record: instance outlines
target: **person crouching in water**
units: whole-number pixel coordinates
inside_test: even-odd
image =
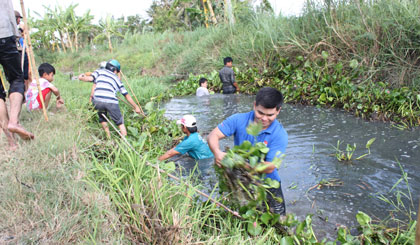
[[[87,82],[93,82],[91,93],[91,99],[95,108],[98,112],[99,120],[108,138],[110,138],[110,131],[105,116],[109,115],[113,122],[119,127],[121,135],[125,137],[127,133],[119,106],[119,102],[117,96],[117,92],[120,92],[133,107],[136,113],[140,113],[141,111],[139,107],[133,100],[125,88],[120,78],[121,65],[117,60],[113,59],[106,63],[105,69],[99,69],[95,71],[90,75],[81,74],[78,79]]]
[[[51,98],[51,94],[54,94],[56,97],[56,107],[61,108],[64,103],[63,99],[61,97],[59,90],[51,83],[54,81],[55,69],[50,63],[44,63],[39,66],[38,71],[40,77],[39,81],[45,107],[47,110]],[[25,96],[27,109],[30,111],[42,109],[42,105],[36,81],[37,80],[33,80],[29,85],[28,89]]]
[[[177,146],[169,150],[164,154],[157,159],[163,161],[176,155],[188,153],[189,156],[197,160],[202,159],[212,158],[214,157],[206,141],[201,137],[197,131],[197,125],[195,117],[191,115],[184,115],[181,119],[177,121],[177,124],[180,124],[182,132],[187,135]]]

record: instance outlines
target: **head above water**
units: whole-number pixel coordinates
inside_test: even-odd
[[[204,83],[208,82],[209,81],[205,78],[200,78],[199,81],[199,86],[202,87]]]
[[[108,70],[110,70],[112,72],[120,72],[121,68],[121,67],[120,63],[116,60],[114,59],[112,59],[108,61],[105,68]]]
[[[261,89],[257,92],[255,103],[256,106],[262,106],[265,108],[269,109],[276,108],[276,110],[280,110],[282,106],[284,99],[282,93],[278,90],[274,88],[269,87],[265,87]]]

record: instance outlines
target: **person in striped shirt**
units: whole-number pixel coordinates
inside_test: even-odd
[[[117,96],[117,92],[120,92],[133,107],[136,113],[140,113],[141,111],[138,105],[136,104],[128,93],[120,79],[120,75],[121,65],[117,60],[113,59],[106,63],[105,69],[102,68],[95,71],[90,75],[83,74],[79,75],[79,80],[89,82],[93,82],[90,99],[98,112],[99,120],[109,139],[110,137],[110,133],[107,122],[104,116],[108,115],[119,128],[122,135],[126,137],[127,133],[124,123],[123,117],[120,110]]]

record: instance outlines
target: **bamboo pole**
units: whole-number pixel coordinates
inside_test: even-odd
[[[125,82],[130,90],[130,91],[133,95],[140,109],[142,115],[145,116],[144,111],[143,111],[137,98],[128,81],[126,77],[122,71],[120,71],[123,77]]]
[[[38,93],[40,97],[42,107],[45,120],[48,121],[48,117],[46,111],[44,100],[43,95],[42,97],[42,92],[39,81],[39,77],[38,73],[34,70],[36,66],[32,46],[30,35],[29,36],[28,24],[23,0],[20,0],[21,8],[24,21],[24,34],[25,38],[23,39],[27,40],[28,52],[28,57],[29,67],[31,68],[32,74],[35,74],[36,84],[37,82]]]
[[[187,183],[184,183],[186,186],[192,189],[200,195],[205,197],[210,201],[220,207],[224,209],[228,212],[237,217],[242,219],[242,217],[239,213],[228,208],[228,207],[214,199],[205,193],[197,189],[191,185]],[[104,114],[103,116],[107,121],[121,137],[128,147],[140,157],[144,157],[139,153],[134,149],[134,148],[120,132],[110,121]],[[160,172],[161,173],[165,174],[169,177],[179,182],[181,182],[180,178],[177,177],[159,168],[159,166],[148,162],[146,162],[146,166],[147,165],[154,168]]]
[[[417,215],[418,216],[417,221],[416,229],[415,242],[416,245],[420,245],[420,202],[419,203],[419,207]],[[418,200],[420,201],[420,199]]]

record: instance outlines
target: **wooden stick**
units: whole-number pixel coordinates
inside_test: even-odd
[[[210,201],[220,207],[224,209],[233,215],[237,217],[242,219],[242,217],[239,213],[228,208],[228,207],[214,199],[205,193],[197,189],[189,184],[184,182],[185,185],[190,188],[197,192],[200,195],[205,197]],[[127,140],[120,132],[110,121],[104,114],[103,116],[107,121],[114,129],[120,136],[130,149],[134,152],[140,157],[144,157],[142,155],[135,150]],[[165,174],[169,177],[179,182],[181,182],[180,178],[177,177],[161,169],[157,166],[154,164],[147,162],[145,164],[156,169],[161,173]]]
[[[131,87],[129,83],[128,82],[127,78],[125,76],[122,71],[120,71],[125,81],[128,86],[128,87],[130,90],[130,91],[133,95],[140,109],[142,114],[145,115],[136,96]]]
[[[34,71],[36,65],[34,57],[30,35],[29,36],[28,24],[23,0],[20,0],[21,8],[24,21],[24,34],[25,38],[23,39],[27,40],[28,50],[28,57],[29,65],[32,71],[32,74],[35,74],[36,84],[37,82],[38,93],[40,98],[44,116],[45,120],[48,121],[48,117],[46,111],[43,95],[42,97],[42,91],[40,85],[38,72]]]

